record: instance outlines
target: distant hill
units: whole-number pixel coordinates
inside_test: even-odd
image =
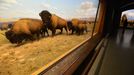
[[[15,21],[12,21],[8,22],[0,22],[0,25],[7,23],[5,24],[11,24]]]
[[[0,16],[0,27],[1,29],[2,25],[6,23],[7,24],[12,24],[13,22],[18,20],[18,18],[1,18]]]
[[[91,18],[80,18],[80,20],[91,21],[95,21],[95,18],[93,17],[89,17]]]
[[[0,22],[0,30],[2,27],[2,25],[7,24],[8,24],[8,25],[13,23],[15,21],[12,21],[8,22]]]

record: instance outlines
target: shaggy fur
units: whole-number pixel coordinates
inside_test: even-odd
[[[66,31],[68,34],[67,21],[54,14],[52,14],[46,10],[45,10],[43,11],[39,14],[44,24],[45,26],[46,24],[46,27],[52,31],[52,35],[55,35],[56,31],[56,29],[60,29],[62,34],[63,29],[64,27]]]
[[[35,39],[33,37],[35,34],[36,36],[39,40],[39,35],[42,34],[43,29],[45,31],[48,33],[47,30],[45,30],[46,28],[44,26],[42,21],[37,19],[24,18],[22,19],[21,19],[15,22],[11,29],[12,30],[7,31],[6,34],[7,39],[9,39],[11,43],[20,43],[24,40],[30,39],[31,40]]]

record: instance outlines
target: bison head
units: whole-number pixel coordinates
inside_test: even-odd
[[[14,32],[10,30],[6,32],[5,33],[6,37],[10,42],[14,44],[14,43],[18,43],[18,41],[19,37],[15,34],[14,33]]]
[[[52,16],[51,13],[46,10],[43,10],[43,11],[39,13],[39,15],[41,18],[44,24],[46,24],[50,23],[51,17]]]
[[[13,36],[14,36],[12,31],[10,30],[6,32],[5,31],[6,38],[12,43],[14,43]]]
[[[73,26],[71,21],[68,21],[67,24],[69,31],[74,28],[73,27]]]

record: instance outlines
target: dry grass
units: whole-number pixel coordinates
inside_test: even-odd
[[[5,30],[3,31],[0,30],[0,46],[4,45],[5,44],[9,43],[9,41],[5,38],[4,34],[5,36]]]
[[[47,64],[64,53],[86,39],[91,35],[91,32],[85,33],[85,34],[80,36],[74,35],[66,35],[66,34],[65,30],[63,34],[52,37],[46,37],[41,39],[37,41],[31,42],[27,42],[26,44],[16,47],[16,45],[14,45],[8,42],[5,37],[2,39],[3,41],[0,45],[0,75],[28,75],[32,73],[43,66],[43,65]],[[89,25],[89,29],[90,28],[93,26]],[[1,43],[1,39],[0,41]],[[5,39],[5,43],[4,41]]]

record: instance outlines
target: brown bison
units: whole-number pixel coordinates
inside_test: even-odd
[[[87,25],[82,23],[80,23],[79,25],[78,23],[77,32],[79,35],[84,33],[85,30],[87,33]]]
[[[36,19],[25,18],[21,19],[15,22],[12,27],[11,30],[10,30],[5,33],[8,40],[12,43],[20,43],[24,40],[29,40],[27,39],[34,40],[33,36],[34,37],[35,34],[38,39],[39,39],[40,34],[43,34],[45,30],[45,33],[46,31],[48,35],[49,35],[47,30],[43,24],[43,22],[42,21],[37,19]]]
[[[83,34],[85,30],[87,33],[87,26],[85,22],[77,19],[73,19],[70,21],[68,21],[68,27],[70,32],[72,29],[72,34],[75,32],[80,35],[81,34]]]
[[[45,26],[52,31],[52,36],[55,35],[56,31],[56,29],[60,29],[61,30],[61,34],[62,32],[64,27],[66,31],[68,34],[67,21],[59,17],[54,14],[52,14],[46,10],[45,10],[40,13],[39,14]]]
[[[72,31],[72,35],[75,31],[76,33],[77,27],[78,24],[75,25],[71,22],[73,21],[69,21],[67,22],[69,31]]]
[[[20,43],[24,40],[28,40],[30,37],[30,35],[28,39],[28,35],[24,34],[14,34],[14,32],[10,30],[6,32],[5,33],[6,37],[11,43],[15,43],[19,44]]]

